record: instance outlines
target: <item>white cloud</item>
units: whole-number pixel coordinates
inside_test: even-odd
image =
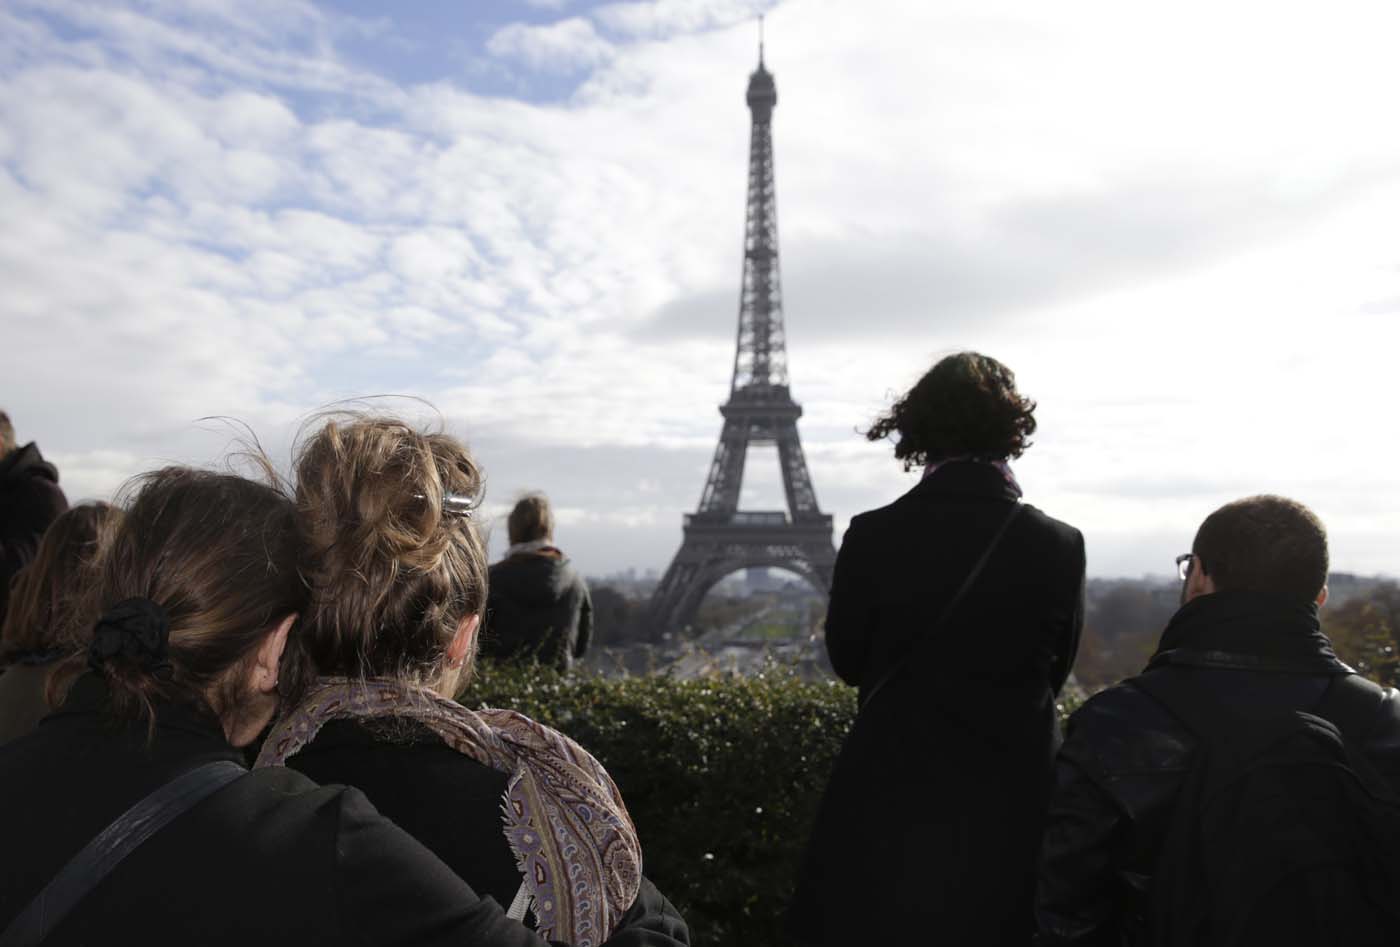
[[[774,5],[772,0],[647,0],[643,2],[610,3],[595,9],[592,15],[608,28],[635,37],[659,38],[731,25],[744,20],[751,20]]]
[[[0,10],[0,322],[6,409],[58,460],[75,492],[96,496],[155,461],[208,459],[226,442],[195,429],[193,418],[228,414],[251,422],[271,447],[283,446],[294,418],[334,398],[393,391],[431,398],[485,459],[495,500],[541,486],[570,512],[568,545],[588,571],[663,563],[702,487],[727,387],[738,292],[748,127],[742,93],[755,56],[750,4],[621,4],[569,19],[545,27],[505,26],[491,41],[496,56],[581,83],[563,105],[486,97],[447,83],[412,85],[349,66],[335,54],[336,36],[372,29],[299,4],[286,18],[235,3],[91,5],[65,1]],[[817,493],[839,524],[909,485],[888,450],[855,434],[942,352],[973,346],[1005,359],[1042,406],[1038,442],[1018,468],[1036,503],[1086,528],[1095,572],[1159,570],[1212,505],[1258,488],[1296,494],[1329,518],[1338,568],[1399,572],[1400,507],[1380,480],[1400,457],[1378,430],[1390,402],[1400,294],[1400,130],[1384,120],[1400,69],[1387,47],[1395,14],[1275,10],[1267,18],[1192,3],[1151,19],[1107,3],[1053,11],[986,3],[856,5],[793,0],[770,11],[768,57],[780,90],[775,133],[791,373]]]
[[[515,23],[503,27],[490,38],[487,44],[488,51],[495,56],[518,60],[530,68],[550,72],[572,72],[606,63],[615,53],[613,46],[598,34],[589,20],[577,16],[543,26]]]

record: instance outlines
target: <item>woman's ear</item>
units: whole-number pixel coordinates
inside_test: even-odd
[[[471,646],[479,626],[481,615],[473,614],[464,617],[459,624],[452,640],[447,649],[448,666],[455,669],[461,667],[471,650]]]
[[[275,630],[266,636],[258,648],[252,675],[252,685],[255,692],[268,694],[277,692],[280,661],[284,652],[290,631],[299,616],[294,613],[288,615],[280,622]]]

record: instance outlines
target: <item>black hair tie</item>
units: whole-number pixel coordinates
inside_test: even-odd
[[[88,655],[88,664],[92,668],[100,671],[108,660],[118,656],[127,658],[143,669],[153,672],[169,671],[169,617],[164,608],[148,598],[137,597],[124,600],[111,608],[96,623]]]

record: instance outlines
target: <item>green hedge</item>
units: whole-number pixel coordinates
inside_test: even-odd
[[[696,945],[779,945],[780,915],[789,899],[806,837],[835,757],[855,713],[855,691],[837,683],[802,681],[781,667],[751,678],[722,677],[682,681],[659,675],[613,679],[590,676],[563,678],[545,669],[485,668],[461,700],[470,707],[494,706],[515,709],[570,735],[602,761],[619,786],[642,839],[646,873],[686,916]]]
[[[780,665],[750,678],[725,676],[681,681],[660,674],[607,679],[589,674],[565,678],[545,668],[484,667],[462,700],[468,707],[510,707],[570,735],[601,760],[620,787],[642,840],[646,873],[686,916],[695,944],[758,947],[781,944],[780,916],[791,896],[799,862],[820,797],[856,709],[855,690],[835,682],[805,682]],[[1072,711],[1078,702],[1069,697],[1059,705],[1062,716]]]

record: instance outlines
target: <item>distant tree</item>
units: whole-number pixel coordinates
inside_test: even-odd
[[[1361,673],[1381,684],[1392,686],[1400,684],[1400,583],[1385,582],[1362,594],[1349,599],[1335,608],[1324,608],[1323,627],[1341,658]]]
[[[593,606],[593,626],[595,643],[602,646],[622,644],[628,640],[630,627],[638,610],[638,603],[610,585],[590,585],[590,595]]]
[[[1139,673],[1155,650],[1162,631],[1178,606],[1176,589],[1157,582],[1126,580],[1092,580],[1087,588],[1086,619],[1074,670],[1077,679],[1086,690],[1093,692]]]

